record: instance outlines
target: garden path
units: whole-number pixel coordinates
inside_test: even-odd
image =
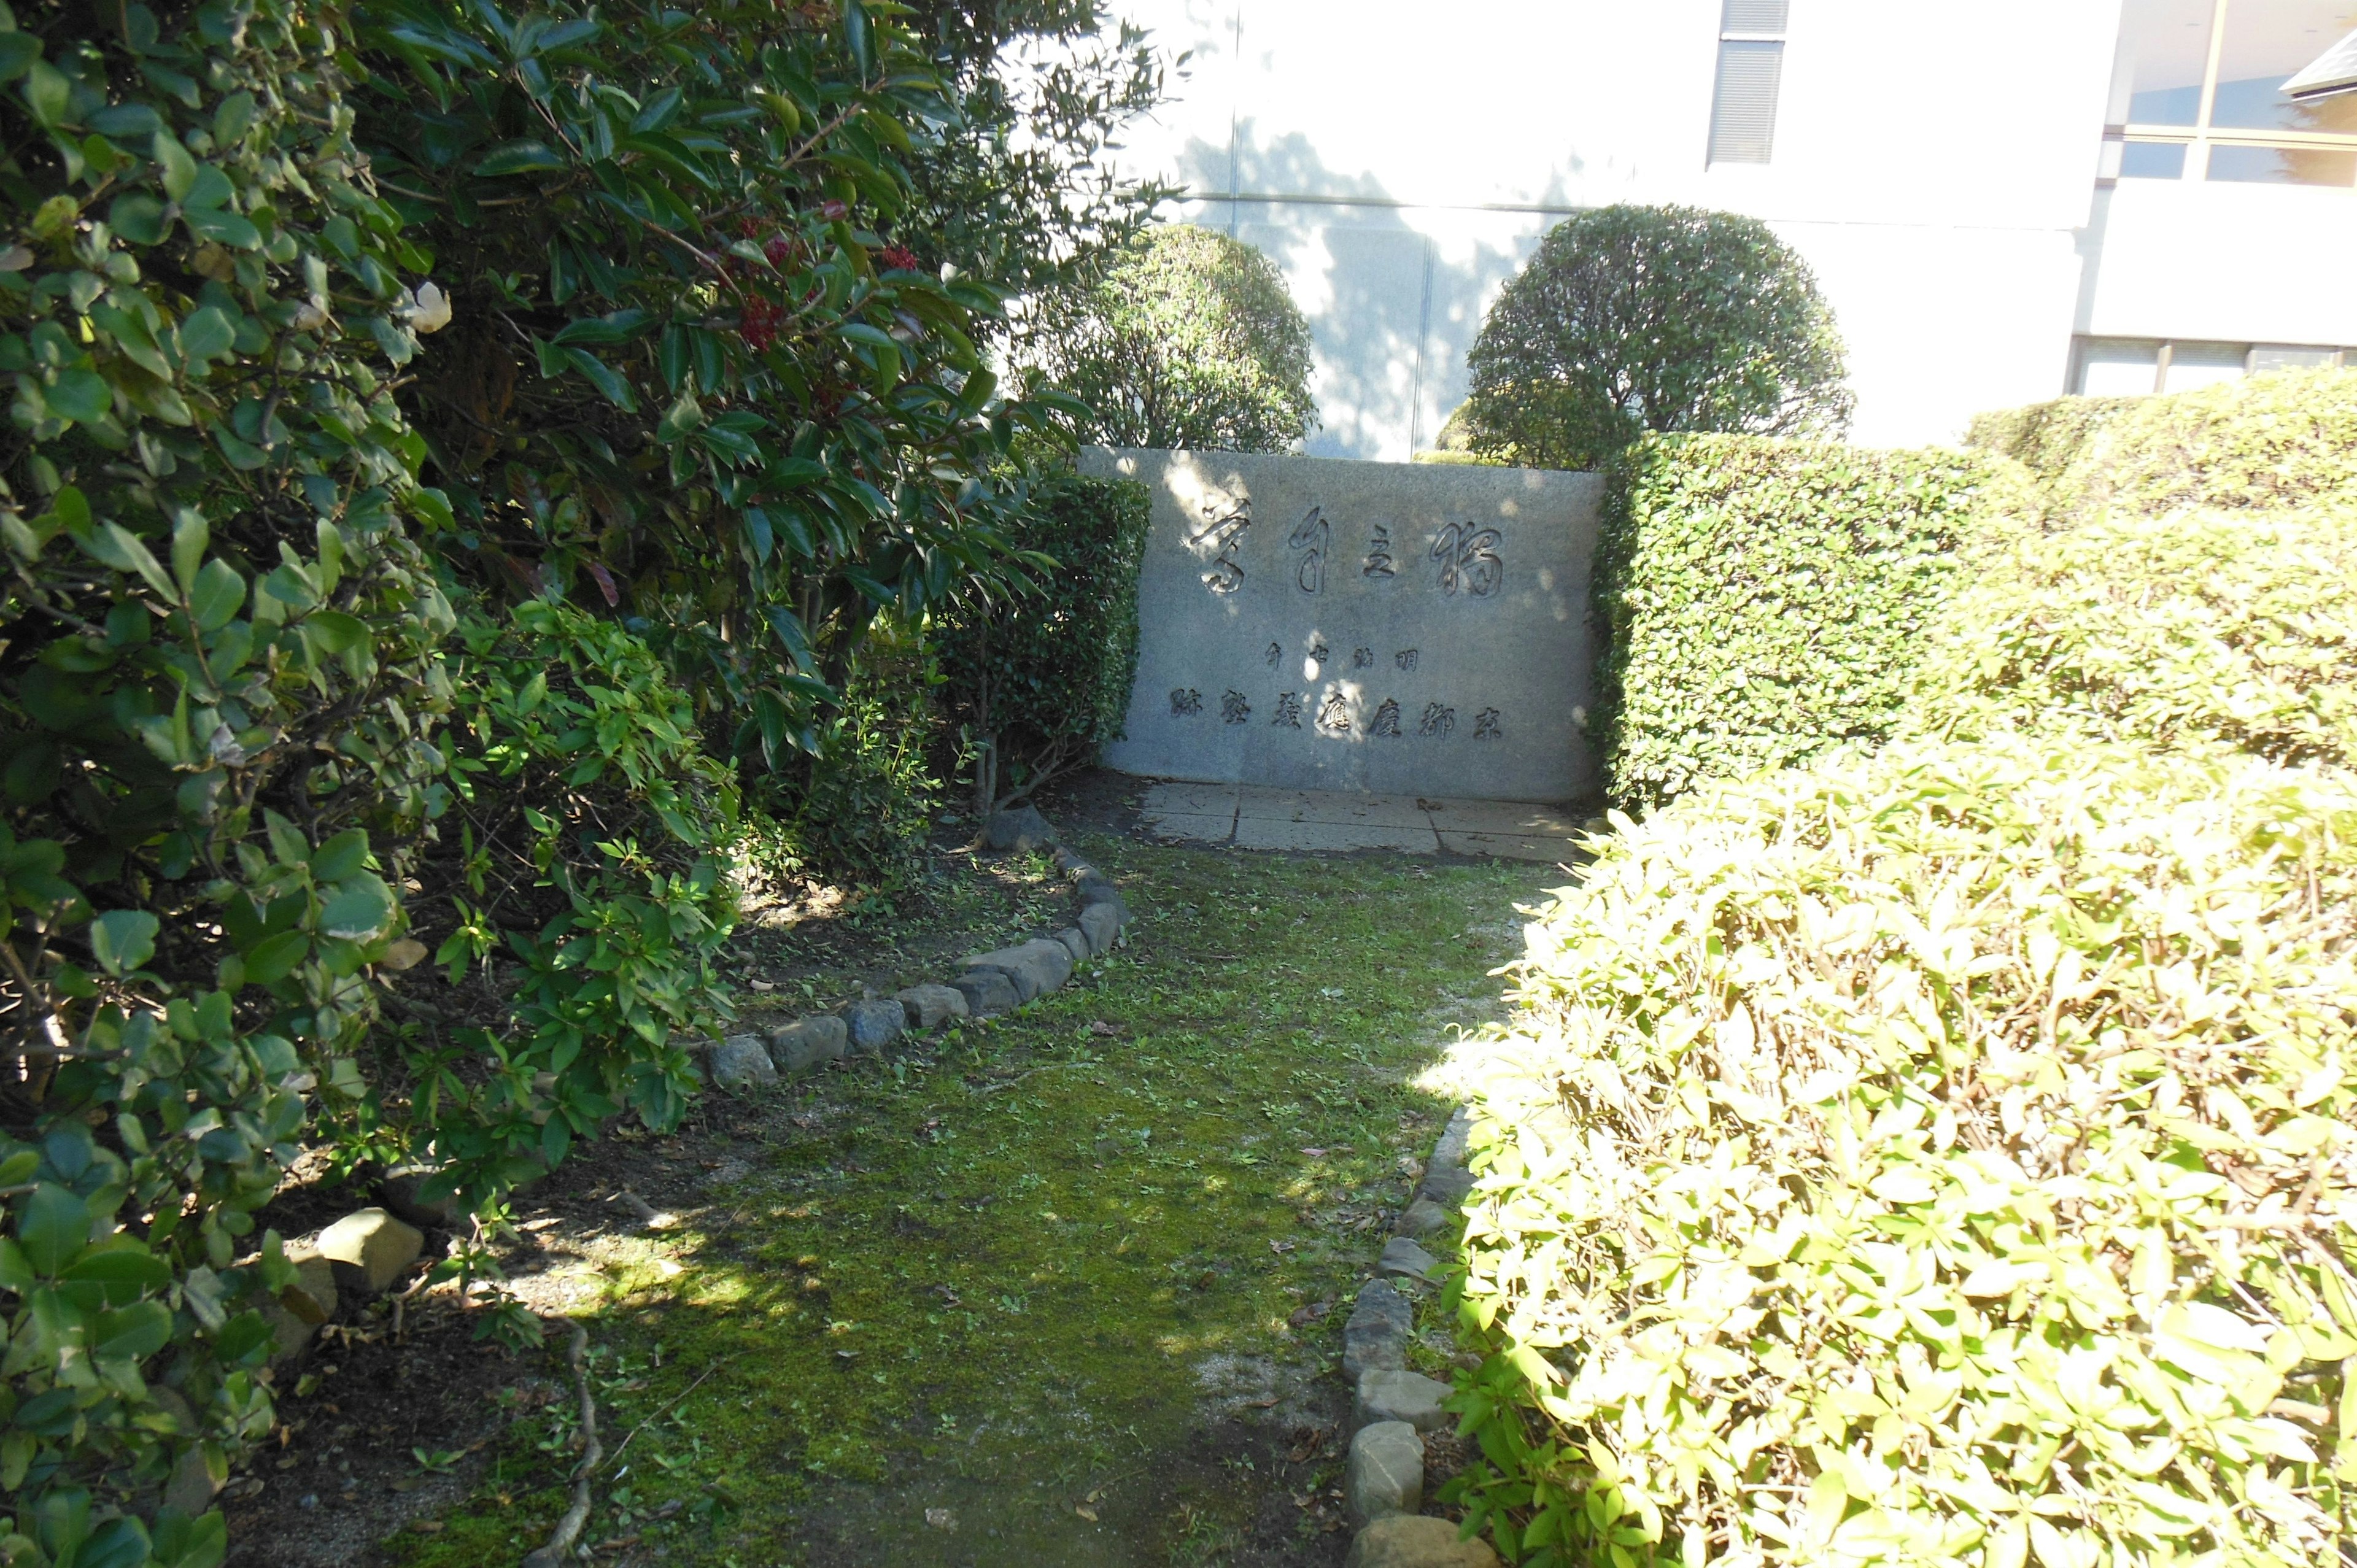
[[[1520,949],[1516,912],[1563,875],[1518,862],[1258,854],[1083,832],[1074,846],[1121,881],[1135,916],[1126,947],[1028,1011],[763,1097],[714,1105],[706,1125],[638,1153],[650,1169],[700,1170],[701,1202],[671,1199],[679,1225],[612,1234],[565,1274],[593,1337],[606,1442],[630,1445],[601,1478],[591,1531],[600,1562],[772,1565],[1339,1564],[1349,1539],[1337,1500],[1348,1398],[1338,1371],[1341,1323],[1448,1109],[1419,1081],[1453,1034],[1495,1015],[1493,968]],[[389,1541],[386,1560],[420,1568],[472,1568],[513,1558],[544,1533],[560,1505],[565,1406],[548,1402],[508,1424],[455,1506]],[[1411,1363],[1437,1371],[1449,1352],[1428,1304]]]

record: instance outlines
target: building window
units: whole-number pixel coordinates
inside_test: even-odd
[[[2179,392],[2275,370],[2357,364],[2357,350],[2320,346],[2082,338],[2074,343],[2076,369],[2072,390],[2087,396],[2134,396]]]
[[[1717,80],[1713,105],[1708,158],[1709,164],[1768,164],[1771,159],[1774,127],[1790,0],[1723,0]]]
[[[2174,179],[2342,187],[2357,186],[2357,93],[2297,103],[2281,91],[2284,82],[2357,29],[2357,0],[2126,0],[2106,137],[2121,146],[2104,162],[2121,179]]]

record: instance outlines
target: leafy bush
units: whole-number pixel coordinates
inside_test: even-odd
[[[1686,790],[1699,780],[1792,763],[1842,740],[1877,742],[1901,723],[1923,639],[1957,586],[1968,546],[1999,534],[2004,517],[2024,504],[2019,478],[1998,460],[1960,451],[1892,452],[1729,435],[1650,437],[1626,449],[1612,465],[1594,586],[1604,644],[1600,664],[1600,734],[1611,798],[1626,805],[1651,804]]]
[[[847,685],[842,708],[823,726],[817,753],[791,765],[793,776],[772,789],[786,814],[773,824],[770,860],[778,870],[871,886],[889,886],[915,870],[944,789],[934,768],[940,720],[933,705],[931,671],[900,649],[898,661],[877,657],[887,650],[871,648]]]
[[[2153,513],[2181,506],[2258,510],[2332,499],[2357,485],[2357,371],[2305,369],[2282,371],[2179,393],[2127,400],[2110,409],[2072,409],[2072,399],[1997,417],[2031,434],[2023,438],[2049,490],[2049,513],[2060,521],[2082,521],[2105,510]],[[1993,437],[2001,426],[1986,417],[1979,429]]]
[[[1470,393],[1461,414],[1471,451],[1532,467],[1589,469],[1647,431],[1838,436],[1846,426],[1853,401],[1844,385],[1846,354],[1832,315],[1806,263],[1758,219],[1689,208],[1617,205],[1577,214],[1555,227],[1492,306],[1469,355]]]
[[[1990,566],[1954,602],[1921,671],[1912,727],[1968,736],[2013,725],[2048,733],[2147,739],[2175,747],[2219,744],[2281,761],[2357,765],[2357,513],[2345,505],[2261,513],[2217,510],[2104,518],[2057,535],[2032,535]]]
[[[1138,657],[1137,577],[1149,529],[1150,496],[1137,481],[1099,479],[1066,474],[1039,478],[1021,511],[1016,542],[1042,558],[1033,591],[1020,596],[972,596],[945,616],[939,630],[946,703],[975,751],[974,806],[981,812],[1019,802],[1064,770],[1092,763],[1101,746],[1121,736]]]
[[[2052,485],[2107,424],[2143,400],[2129,397],[2103,398],[2070,396],[2024,407],[1975,414],[1967,426],[1966,446],[1994,452],[2020,462],[2040,483]]]
[[[1082,426],[1090,439],[1114,446],[1275,452],[1295,449],[1315,423],[1308,328],[1275,263],[1255,247],[1192,224],[1149,229],[1082,280],[1042,296],[1024,338],[1024,367],[1029,383],[1070,393],[1093,412]]]
[[[444,791],[429,732],[452,694],[436,657],[453,617],[408,529],[447,522],[447,507],[414,478],[422,449],[387,392],[388,364],[414,353],[417,305],[395,274],[422,261],[368,184],[342,93],[337,12],[255,0],[192,7],[167,32],[145,5],[32,7],[0,18],[5,244],[0,246],[0,360],[16,390],[0,470],[0,535],[10,559],[0,671],[9,1046],[0,1103],[0,1283],[7,1339],[0,1479],[16,1517],[0,1549],[12,1563],[212,1564],[224,1551],[221,1516],[205,1509],[232,1455],[270,1428],[264,1303],[291,1281],[278,1242],[253,1225],[306,1130],[307,1096],[340,1112],[359,1102],[361,1051],[378,1006],[371,970],[407,952],[395,886]]]
[[[915,171],[931,149],[961,134],[956,89],[936,73],[931,43],[904,21],[870,16],[860,5],[800,8],[761,0],[609,5],[561,0],[511,26],[495,9],[427,0],[371,0],[359,38],[369,75],[360,124],[376,169],[440,269],[452,322],[405,394],[464,528],[446,542],[454,565],[481,588],[529,597],[549,588],[638,616],[698,705],[698,721],[755,790],[789,754],[811,751],[879,613],[914,619],[974,575],[1000,571],[995,475],[1016,433],[1049,419],[1047,408],[1001,400],[974,338],[1001,311],[1004,290],[891,242],[892,221],[920,201]]]
[[[2347,1530],[2357,1290],[2345,1263],[2357,1215],[2357,788],[2346,772],[2278,768],[2255,758],[2006,736],[1975,744],[1912,743],[1703,791],[1620,834],[1534,924],[1518,975],[1525,1038],[1500,1048],[1524,1078],[1501,1083],[1480,1126],[1462,1316],[1495,1351],[1460,1402],[1484,1456],[1455,1491],[1521,1563],[1951,1563],[2307,1564],[2331,1560]]]
[[[394,998],[400,1055],[356,1129],[393,1133],[380,1156],[422,1159],[438,1167],[428,1197],[451,1190],[478,1206],[561,1162],[573,1144],[626,1108],[658,1131],[676,1125],[695,1083],[677,1038],[706,1032],[730,1011],[712,965],[736,918],[735,891],[720,869],[737,829],[737,792],[728,769],[701,753],[689,702],[646,644],[625,628],[564,605],[535,600],[497,616],[472,608],[460,624],[448,769],[454,794],[420,871],[410,913],[455,993],[408,982]]]

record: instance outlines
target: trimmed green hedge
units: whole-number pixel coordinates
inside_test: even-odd
[[[1976,418],[1971,440],[2022,460],[2048,487],[2048,516],[2058,521],[2080,521],[2106,510],[2152,513],[2189,505],[2240,510],[2284,507],[2348,493],[2357,485],[2357,370],[2288,370],[2167,396],[2118,400],[2068,399]]]
[[[1092,763],[1102,745],[1120,736],[1138,657],[1137,579],[1149,526],[1150,495],[1135,480],[1093,478],[1068,473],[1037,478],[1019,509],[1015,544],[1031,554],[1036,591],[1012,600],[972,596],[942,618],[938,643],[947,705],[975,752],[975,806],[983,811],[1021,801],[1058,774]]]
[[[2220,510],[2103,518],[2060,534],[2028,537],[1961,595],[1924,662],[1911,727],[1966,737],[2018,727],[2096,739],[2144,739],[2179,748],[2222,746],[2281,761],[2357,765],[2357,508],[2346,506],[2257,513]]]
[[[2347,1269],[2357,1193],[2357,781],[2346,771],[2012,734],[1977,742],[1915,742],[1705,789],[1614,836],[1528,930],[1515,1039],[1499,1040],[1477,1122],[1461,1320],[1488,1356],[1455,1402],[1478,1456],[1446,1489],[1521,1567],[1946,1563],[1964,1568],[2258,1568],[2327,1563],[2349,1537],[2357,1301]]]
[[[1966,446],[1993,452],[2018,460],[2040,484],[2053,484],[2106,424],[2143,399],[2069,396],[2023,407],[1988,412],[1975,415],[1967,426]]]
[[[1794,763],[1841,741],[1878,742],[1894,731],[1906,709],[1919,649],[1955,589],[1966,545],[2028,504],[2020,471],[1999,457],[1957,450],[1886,451],[1748,436],[1676,435],[1643,439],[1613,463],[1595,581],[1603,639],[1601,736],[1610,797],[1620,805],[1650,805],[1683,792],[1699,780]]]

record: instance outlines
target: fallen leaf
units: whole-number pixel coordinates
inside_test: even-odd
[[[774,983],[756,979],[749,983],[752,990],[758,993],[768,993],[774,992],[777,988]]]
[[[1243,1408],[1266,1409],[1275,1406],[1278,1402],[1278,1398],[1273,1395],[1265,1398],[1251,1401],[1243,1402]]]
[[[955,1529],[954,1516],[951,1509],[944,1508],[929,1508],[924,1510],[924,1520],[929,1527],[943,1530]]]
[[[1320,1147],[1304,1147],[1298,1151],[1304,1157],[1318,1158],[1325,1156],[1329,1152],[1328,1148]]]
[[[1079,1517],[1092,1523],[1098,1522],[1098,1516],[1093,1509],[1084,1503],[1074,1506],[1074,1513]]]
[[[414,1521],[411,1527],[418,1532],[430,1534],[440,1532],[445,1527],[443,1521],[436,1520],[422,1520]]]
[[[1117,1031],[1114,1026],[1103,1020],[1096,1020],[1088,1025],[1088,1031],[1092,1035],[1109,1037],[1116,1036]]]

